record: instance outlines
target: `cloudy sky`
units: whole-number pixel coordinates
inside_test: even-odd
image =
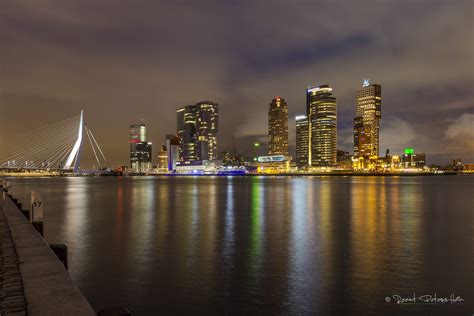
[[[87,122],[112,164],[128,164],[128,124],[143,120],[147,124],[149,137],[155,146],[163,143],[165,133],[176,133],[176,108],[203,100],[213,100],[220,104],[219,151],[231,149],[233,134],[238,151],[246,153],[254,140],[266,141],[268,103],[277,95],[284,97],[289,107],[290,147],[294,149],[295,127],[293,117],[305,110],[305,90],[308,85],[330,84],[338,101],[338,148],[352,152],[352,121],[355,110],[355,93],[365,77],[382,86],[381,154],[388,147],[392,153],[400,153],[403,147],[413,146],[416,152],[426,152],[429,163],[446,163],[455,156],[474,163],[474,0],[435,0],[289,1],[152,1],[80,0],[44,1],[0,0],[0,140],[28,130],[74,116],[84,108]]]

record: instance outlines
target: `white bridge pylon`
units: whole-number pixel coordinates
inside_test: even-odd
[[[0,138],[0,169],[49,170],[55,170],[72,171],[75,173],[80,173],[80,165],[84,144],[84,133],[85,133],[92,149],[98,167],[106,165],[106,159],[104,154],[91,131],[84,122],[84,113],[81,109],[81,115],[58,122],[29,131],[19,136],[9,137],[5,139]]]
[[[83,124],[84,126],[83,119],[83,110],[81,110],[79,127],[78,132],[78,137],[71,152],[68,157],[64,166],[64,169],[70,169],[73,162],[75,161],[73,169],[76,174],[78,171],[79,166],[80,162],[80,152],[82,148],[82,142]]]

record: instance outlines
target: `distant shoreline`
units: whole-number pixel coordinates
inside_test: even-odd
[[[154,174],[112,175],[83,175],[63,174],[59,175],[43,174],[6,174],[0,174],[0,177],[32,178],[39,177],[136,177],[140,176],[153,177],[225,177],[231,176],[236,177],[305,177],[311,176],[324,177],[376,177],[395,177],[399,176],[402,177],[437,176],[467,175],[471,173],[443,172],[445,173],[423,172],[385,173],[367,173],[345,172],[329,172],[325,173],[321,172],[318,173],[291,173],[269,174],[256,174],[236,175],[214,174],[202,174],[198,175],[188,174]]]

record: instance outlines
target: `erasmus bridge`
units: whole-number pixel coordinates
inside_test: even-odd
[[[0,169],[35,170],[51,170],[80,173],[80,168],[81,157],[83,150],[84,138],[86,138],[91,147],[98,166],[106,164],[106,158],[92,132],[84,122],[84,114],[82,110],[80,115],[44,126],[27,132],[16,137],[0,140]]]

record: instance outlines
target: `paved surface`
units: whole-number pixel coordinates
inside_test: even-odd
[[[0,302],[4,307],[6,315],[95,315],[94,311],[75,284],[70,275],[42,237],[37,232],[16,206],[8,197],[5,201],[0,195],[1,262],[0,260],[1,282]]]
[[[20,271],[17,254],[14,245],[9,227],[3,212],[3,199],[0,198],[0,280],[0,315],[26,315],[27,313],[26,301]]]

